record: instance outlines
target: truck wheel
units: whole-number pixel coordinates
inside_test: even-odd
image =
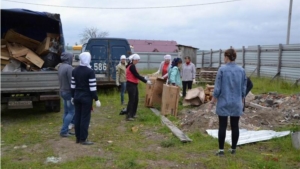
[[[46,101],[45,106],[46,111],[49,112],[60,112],[60,105],[61,107],[60,103],[61,104],[60,100],[56,101]]]

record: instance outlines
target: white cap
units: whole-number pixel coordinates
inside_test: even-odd
[[[132,60],[140,60],[140,56],[137,54],[132,54],[134,55],[130,55],[132,56]]]
[[[168,54],[164,56],[164,59],[167,60],[171,60],[171,55],[168,55]]]
[[[120,60],[125,59],[126,59],[126,56],[124,55],[123,54],[120,58]]]

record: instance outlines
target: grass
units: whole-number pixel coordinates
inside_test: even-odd
[[[18,169],[27,168],[71,169],[76,168],[80,169],[99,168],[128,168],[132,169],[149,168],[207,168],[212,169],[216,168],[233,169],[247,168],[260,169],[291,169],[300,167],[300,151],[293,148],[291,144],[291,136],[245,145],[239,147],[236,155],[232,156],[228,154],[223,158],[214,157],[214,152],[217,150],[218,144],[217,140],[204,133],[197,132],[187,133],[193,142],[183,144],[172,134],[166,126],[162,125],[160,119],[156,116],[147,108],[143,106],[145,84],[139,83],[140,101],[138,111],[139,119],[133,122],[124,122],[124,116],[119,116],[119,112],[124,107],[120,105],[119,93],[114,89],[108,90],[100,90],[99,95],[102,105],[100,109],[95,108],[95,110],[92,114],[91,125],[89,132],[89,139],[95,141],[95,145],[88,147],[75,144],[75,138],[61,138],[58,136],[61,125],[61,119],[62,113],[46,113],[41,105],[34,109],[24,110],[13,110],[1,112],[1,129],[2,133],[1,142],[1,168]],[[253,79],[254,86],[253,93],[262,93],[270,91],[276,91],[280,93],[290,94],[299,92],[298,89],[289,88],[289,85],[282,85],[274,84],[270,85],[267,79]],[[45,163],[46,158],[51,156],[60,157],[64,160],[57,164]],[[287,130],[300,131],[300,126],[285,126],[276,130]],[[177,125],[179,120],[173,117],[167,117]],[[25,145],[28,147],[15,149],[13,147]],[[148,74],[154,71],[141,72],[141,74]],[[226,143],[225,149],[230,148]],[[184,109],[180,105],[179,109]],[[112,144],[107,142],[112,140]]]

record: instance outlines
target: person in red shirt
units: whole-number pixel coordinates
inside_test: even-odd
[[[127,108],[127,113],[126,120],[128,121],[132,121],[137,117],[136,115],[139,98],[138,87],[139,80],[150,85],[152,85],[151,81],[144,77],[139,75],[139,74],[135,65],[139,62],[140,58],[141,57],[137,54],[134,54],[130,56],[132,60],[126,67],[126,77],[127,81],[126,83],[126,87],[128,94],[129,98]]]
[[[168,70],[171,65],[170,59],[171,61],[171,55],[165,55],[164,57],[164,61],[162,61],[158,70],[158,71],[153,74],[153,75],[157,75],[161,73],[161,76],[165,79],[167,79],[168,75]]]

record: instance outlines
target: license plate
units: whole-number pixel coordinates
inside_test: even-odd
[[[9,101],[8,104],[8,109],[22,109],[33,108],[32,101]]]

